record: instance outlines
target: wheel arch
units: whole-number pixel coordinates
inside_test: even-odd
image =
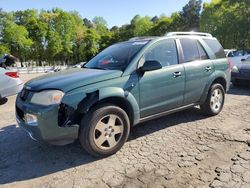
[[[81,114],[86,114],[89,110],[95,106],[103,103],[107,103],[115,105],[123,109],[127,114],[129,118],[130,122],[132,126],[138,123],[140,118],[140,111],[138,103],[134,96],[128,91],[125,91],[121,88],[111,87],[107,87],[109,88],[103,88],[90,93],[87,93],[84,99],[80,102],[79,103],[77,109]]]
[[[226,79],[227,80],[225,75],[223,74],[218,74],[216,75],[212,75],[210,80],[207,84],[205,88],[202,96],[200,100],[201,105],[204,101],[205,102],[207,95],[209,91],[209,90],[213,84],[218,83],[222,85],[226,93],[227,89],[227,83]]]

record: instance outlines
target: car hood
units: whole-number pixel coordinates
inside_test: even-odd
[[[107,70],[87,69],[78,68],[74,69],[70,69],[54,73],[50,73],[43,76],[41,76],[31,80],[25,84],[26,88],[27,88],[34,91],[38,91],[50,89],[58,89],[63,91],[66,92],[76,88],[91,84],[98,82],[107,80],[119,77],[122,75],[122,71],[114,70]]]

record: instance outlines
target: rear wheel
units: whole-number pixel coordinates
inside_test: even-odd
[[[212,85],[208,93],[206,101],[201,106],[200,104],[201,109],[205,114],[210,115],[216,115],[220,113],[223,107],[225,98],[225,92],[223,86],[220,84],[217,83]]]
[[[130,131],[130,126],[129,119],[125,111],[120,108],[119,107],[107,104],[102,105],[98,106],[93,109],[87,114],[83,117],[81,124],[81,128],[79,138],[81,144],[86,151],[94,156],[103,157],[111,155],[115,153],[123,146],[127,139]]]

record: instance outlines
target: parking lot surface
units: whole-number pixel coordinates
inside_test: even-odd
[[[208,117],[201,114],[198,108],[191,109],[141,124],[132,129],[129,139],[122,149],[116,155],[101,159],[95,158],[89,155],[83,150],[78,142],[65,146],[53,146],[31,140],[25,132],[15,124],[15,95],[5,100],[0,101],[0,187],[22,187],[26,188],[33,187],[57,187],[61,188],[78,187],[153,187],[181,187],[185,188],[200,187],[217,187],[250,188],[250,87],[244,87],[236,88],[232,86],[226,97],[224,109],[218,116]],[[20,75],[25,82],[37,74]]]

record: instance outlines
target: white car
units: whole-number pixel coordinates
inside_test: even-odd
[[[243,61],[249,57],[250,57],[250,53],[249,53],[245,50],[228,49],[225,49],[225,52],[226,56],[232,65],[233,66],[235,66],[239,64]]]
[[[17,94],[18,93],[22,90],[23,86],[23,83],[19,77],[19,75],[17,71],[9,70],[3,69],[5,68],[0,68],[0,99],[6,97]]]

